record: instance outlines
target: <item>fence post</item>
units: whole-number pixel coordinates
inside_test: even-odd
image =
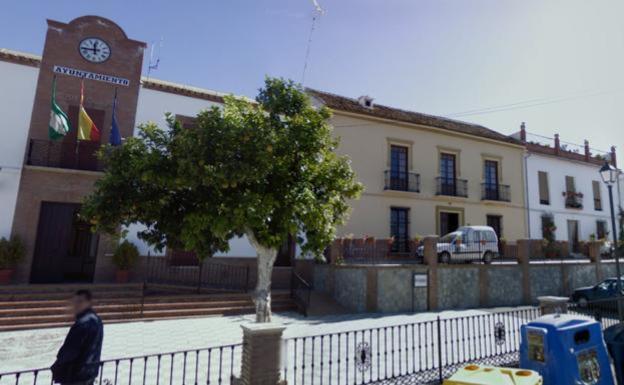
[[[442,347],[441,326],[441,320],[439,315],[437,318],[437,325],[438,355],[439,376],[439,380],[441,384],[443,381],[443,375],[442,354]]]
[[[567,306],[568,298],[564,297],[548,296],[542,296],[538,297],[539,305],[542,315],[551,314],[563,314],[567,313]]]
[[[600,251],[601,250],[602,242],[598,241],[593,241],[589,243],[589,248],[588,252],[590,260],[594,263],[595,268],[596,272],[596,279],[598,282],[602,281],[602,263]]]
[[[279,324],[275,323],[253,323],[255,324],[242,325],[243,333],[243,349],[241,363],[241,377],[235,380],[233,384],[240,385],[277,385],[281,383],[280,377],[282,358],[282,334],[285,328]]]
[[[424,262],[428,267],[428,277],[429,275],[428,284],[428,310],[436,310],[438,307],[438,290],[437,286],[438,280],[438,259],[437,250],[438,236],[428,236],[424,238],[423,245],[423,249]]]
[[[517,262],[521,265],[522,277],[523,298],[523,302],[527,304],[531,302],[530,273],[529,268],[531,250],[531,239],[518,239],[517,242]]]

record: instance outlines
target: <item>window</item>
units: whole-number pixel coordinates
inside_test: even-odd
[[[404,191],[408,190],[408,147],[397,145],[391,145],[390,184],[390,189]]]
[[[393,208],[391,210],[391,236],[395,238],[392,247],[392,252],[409,252],[409,208]]]
[[[550,205],[549,192],[548,179],[548,175],[547,173],[543,171],[539,171],[538,173],[539,193],[540,200],[540,204],[546,205]]]
[[[554,240],[555,238],[555,233],[556,229],[554,219],[554,217],[550,215],[546,214],[545,214],[541,216],[541,218],[542,238],[548,240]]]
[[[456,155],[448,153],[440,153],[440,184],[441,182],[440,190],[443,195],[456,195]]]
[[[570,193],[571,192],[576,192],[575,185],[575,178],[572,176],[566,176],[565,179],[566,188],[566,192]]]
[[[596,235],[597,239],[606,239],[607,235],[607,226],[606,222],[602,220],[598,220],[596,223]]]
[[[498,173],[498,162],[491,160],[485,160],[484,165],[484,198],[490,200],[498,200],[499,196]]]
[[[593,196],[594,202],[594,209],[598,211],[602,211],[601,191],[600,186],[600,182],[598,181],[592,181]]]

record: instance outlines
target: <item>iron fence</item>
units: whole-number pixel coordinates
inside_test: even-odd
[[[439,263],[448,264],[463,263],[480,262],[488,264],[493,262],[501,258],[499,251],[499,245],[496,239],[487,240],[483,239],[466,240],[462,239],[456,239],[446,242],[443,237],[437,245],[436,244]]]
[[[400,172],[392,170],[385,170],[384,173],[384,190],[406,191],[411,192],[420,192],[420,175],[416,173],[408,172]]]
[[[603,329],[620,323],[624,321],[624,316],[619,314],[618,307],[618,301],[620,302],[620,306],[624,309],[624,297],[617,297],[590,301],[570,302],[568,305],[568,312],[572,314],[585,316],[601,323]]]
[[[502,201],[506,202],[510,202],[511,199],[510,186],[496,183],[481,183],[482,193],[482,200]]]
[[[310,284],[307,282],[298,274],[293,270],[291,274],[291,297],[297,305],[300,311],[306,316],[308,315],[308,309],[310,304],[312,288]]]
[[[436,195],[454,196],[463,197],[468,197],[468,181],[464,179],[438,177],[436,177]]]
[[[240,375],[242,345],[238,344],[190,350],[131,357],[101,361],[99,373],[94,382],[97,385],[147,385],[200,384],[198,383],[225,385],[231,384],[234,377]],[[52,374],[49,368],[42,368],[23,371],[0,373],[0,385],[52,385]]]
[[[453,318],[437,318],[416,323],[287,339],[285,343],[287,361],[283,369],[283,377],[291,385],[354,384],[382,383],[390,380],[402,383],[439,383],[463,364],[476,362],[500,365],[517,365],[520,340],[520,326],[540,316],[540,309],[531,307],[505,312],[498,312]]]
[[[101,145],[99,142],[83,141],[76,141],[72,142],[30,139],[27,155],[27,164],[34,166],[52,167],[59,168],[96,171],[101,171],[105,168],[103,162],[98,159],[96,154]]]
[[[241,265],[212,262],[208,259],[193,266],[173,266],[167,258],[159,257],[148,257],[146,262],[145,279],[146,284],[156,284],[192,287],[198,290],[205,289],[225,290],[246,292],[249,288],[249,279],[250,269],[248,265]]]

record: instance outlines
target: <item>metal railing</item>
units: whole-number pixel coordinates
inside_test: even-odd
[[[95,385],[134,385],[213,384],[221,384],[225,385],[233,383],[233,378],[240,375],[242,344],[236,344],[198,349],[107,360],[101,361],[99,373],[94,382]],[[0,385],[52,385],[52,374],[50,368],[41,368],[22,371],[0,373]]]
[[[402,191],[413,192],[420,192],[420,175],[412,172],[401,173],[390,170],[386,170],[384,173],[384,190]]]
[[[509,185],[506,185],[494,183],[481,183],[482,190],[482,200],[502,201],[506,202],[510,202],[511,198],[510,188]]]
[[[145,277],[146,284],[155,284],[179,286],[195,288],[199,291],[202,289],[209,289],[224,290],[246,292],[249,288],[250,270],[249,265],[243,265],[220,263],[212,262],[209,258],[194,266],[178,266],[172,265],[168,259],[164,257],[158,257],[148,256],[146,264]]]
[[[468,181],[464,179],[438,177],[436,177],[436,195],[452,196],[463,197],[468,197]]]
[[[398,383],[434,383],[448,377],[464,363],[481,363],[504,366],[517,364],[519,358],[520,326],[540,316],[540,309],[531,307],[512,311],[473,315],[465,317],[449,318],[438,317],[428,321],[360,330],[286,339],[285,343],[287,360],[283,370],[284,379],[291,385],[322,384],[366,384],[399,379]]]
[[[565,208],[582,209],[583,207],[583,195],[580,193],[572,191],[567,191],[563,193],[565,202]]]
[[[568,303],[568,312],[573,314],[585,316],[601,323],[603,329],[620,323],[624,322],[624,317],[620,316],[618,312],[618,300],[624,309],[624,297],[620,296],[616,297],[590,301],[574,302]]]
[[[477,262],[490,263],[500,258],[499,243],[495,240],[458,240],[456,239],[448,243],[441,240],[436,246],[439,263],[447,264]],[[506,259],[513,259],[513,256],[508,254]]]
[[[290,293],[291,297],[294,301],[298,307],[301,312],[307,317],[311,299],[311,295],[312,289],[311,285],[307,282],[298,274],[293,270],[291,276],[291,284]]]
[[[30,139],[29,144],[26,161],[28,165],[69,169],[96,171],[102,171],[104,168],[103,162],[98,159],[96,154],[101,145],[99,142],[83,141],[70,142],[45,140]]]

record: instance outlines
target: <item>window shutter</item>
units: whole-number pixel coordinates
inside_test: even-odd
[[[600,182],[598,181],[592,181],[593,194],[594,202],[594,206],[596,210],[601,210],[602,208],[601,199]]]
[[[540,198],[540,202],[544,204],[548,204],[549,200],[548,176],[547,172],[540,171],[538,172],[539,194]]]
[[[570,176],[566,176],[566,191],[569,192],[575,192],[575,184],[574,177]]]

